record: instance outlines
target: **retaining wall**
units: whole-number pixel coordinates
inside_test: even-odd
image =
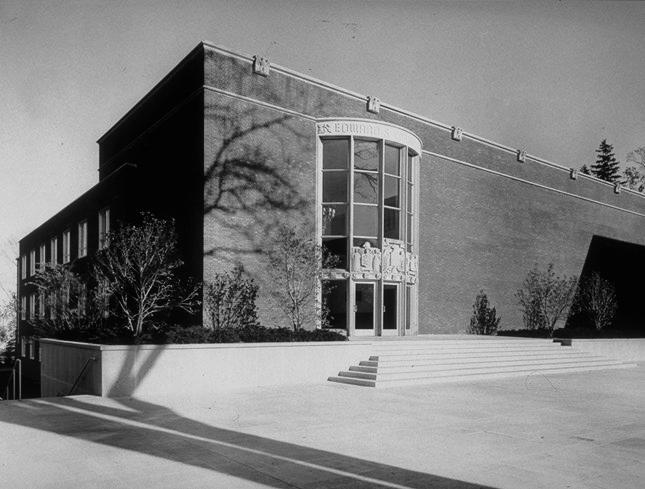
[[[323,383],[328,376],[337,374],[338,370],[369,356],[371,342],[330,342],[162,345],[99,345],[44,339],[41,343],[42,397],[67,395],[89,357],[93,357],[73,394],[90,394],[107,397],[130,397],[145,398],[171,396],[205,396],[233,390],[284,385]]]

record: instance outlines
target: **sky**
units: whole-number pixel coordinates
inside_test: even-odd
[[[0,298],[15,290],[16,241],[98,182],[98,146],[95,142],[193,48],[203,39],[248,55],[260,54],[280,65],[434,119],[572,168],[593,162],[599,142],[606,138],[623,164],[628,152],[645,144],[645,2],[557,2],[311,1],[158,1],[88,0],[76,1],[0,0]]]

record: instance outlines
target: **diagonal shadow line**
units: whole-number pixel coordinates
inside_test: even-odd
[[[366,487],[408,489],[435,487],[448,487],[460,489],[487,488],[484,486],[393,466],[232,430],[217,427],[182,416],[167,407],[135,399],[119,400],[125,409],[85,402],[80,398],[66,398],[54,401],[42,400],[25,401],[40,409],[30,410],[28,418],[10,419],[6,410],[0,413],[0,421],[17,424],[130,451],[137,452],[221,473],[273,487]]]

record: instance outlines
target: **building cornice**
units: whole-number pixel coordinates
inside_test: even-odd
[[[253,56],[221,46],[208,41],[202,41],[185,57],[136,104],[107,131],[97,142],[100,143],[116,129],[135,111],[153,95],[159,88],[167,83],[172,77],[177,72],[197,54],[202,54],[206,48],[223,55],[243,61],[252,65],[254,61]],[[336,93],[355,100],[367,103],[368,96],[353,91],[279,65],[271,62],[271,70]],[[451,133],[454,126],[437,121],[405,109],[400,108],[385,102],[381,102],[381,109],[433,126]],[[243,100],[256,103],[311,120],[317,120],[314,117],[250,98],[213,87],[204,85],[203,89],[214,91]],[[518,148],[509,146],[483,137],[467,131],[463,131],[462,136],[483,144],[514,155],[518,153]],[[569,174],[572,168],[561,165],[535,155],[526,153],[525,159],[564,173]],[[577,177],[589,180],[614,190],[614,184],[589,175],[580,173]],[[621,191],[645,199],[645,194],[626,188],[621,188]]]
[[[559,189],[546,185],[485,167],[447,156],[429,151],[423,149],[422,153],[430,156],[466,166],[472,168],[516,181],[522,183],[570,197],[578,199],[631,214],[641,217],[645,217],[645,213],[643,213],[604,202],[597,200],[578,194]]]
[[[306,82],[335,92],[358,101],[367,102],[368,96],[344,88],[285,67],[278,64],[271,63],[271,70],[281,73]],[[381,108],[389,111],[450,132],[454,126],[418,114],[406,109],[400,108],[385,102],[381,102]],[[463,131],[463,136],[486,145],[515,155],[519,149],[486,138],[467,131]],[[214,51],[252,64],[254,58],[250,55],[234,51],[207,41],[202,41],[203,45]],[[526,153],[526,159],[534,162],[569,174],[571,167],[567,167],[532,154]],[[579,174],[579,177],[584,178],[613,189],[614,184],[586,174]],[[624,192],[645,198],[645,194],[623,187]]]

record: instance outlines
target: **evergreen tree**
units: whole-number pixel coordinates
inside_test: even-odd
[[[580,169],[580,172],[587,175],[591,175],[591,171],[590,171],[588,166],[585,164],[584,163]]]
[[[593,175],[600,179],[614,183],[620,179],[619,167],[619,163],[615,158],[612,145],[607,143],[606,139],[603,139],[599,147],[596,151],[597,155],[595,164],[591,165],[591,171]]]

